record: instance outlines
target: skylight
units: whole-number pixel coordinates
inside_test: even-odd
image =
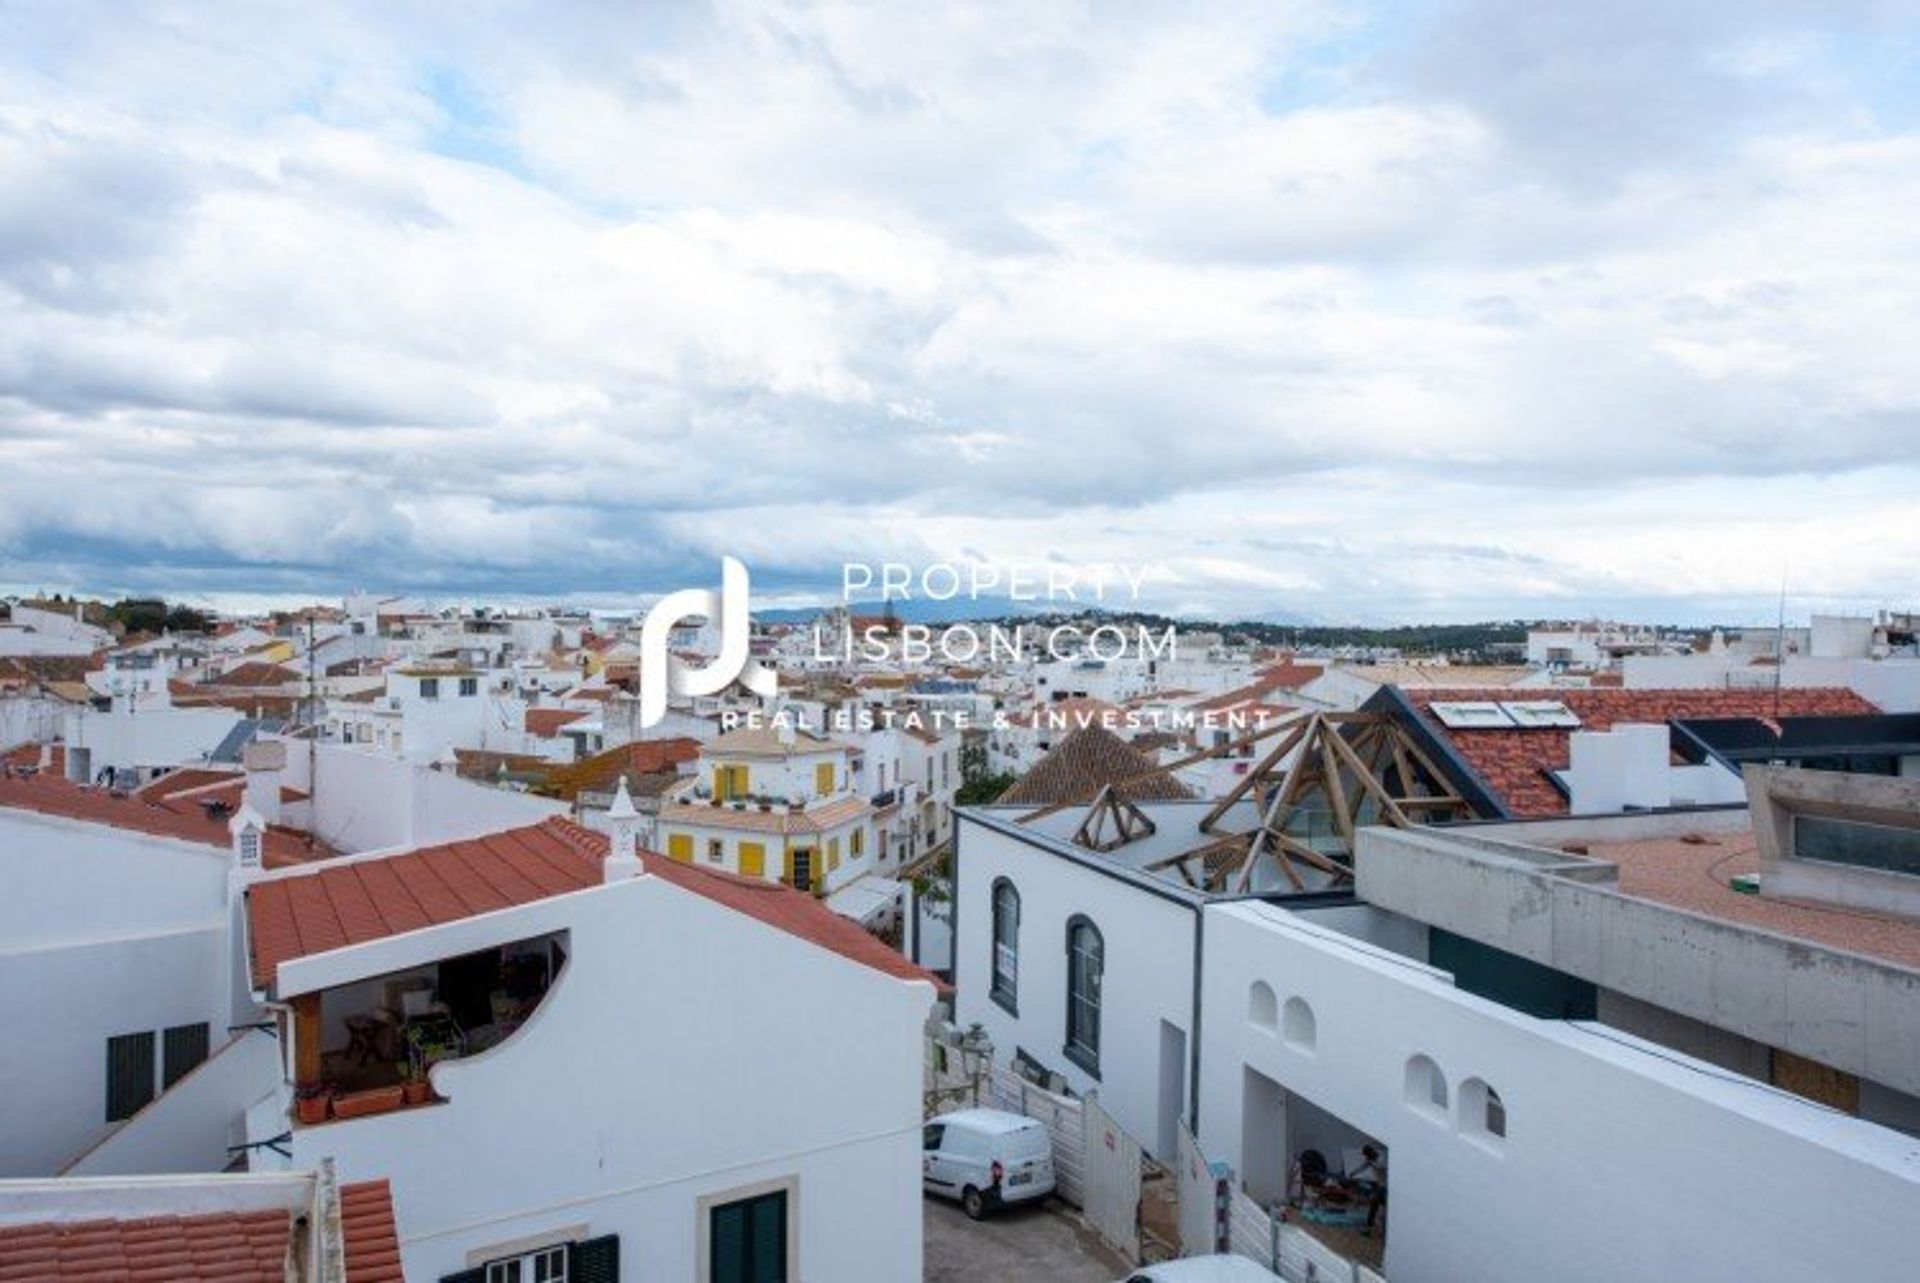
[[[1516,725],[1500,704],[1490,701],[1447,701],[1431,703],[1431,710],[1444,726],[1453,729],[1494,729],[1509,728]]]
[[[1581,724],[1579,717],[1561,701],[1524,701],[1504,703],[1500,706],[1516,725],[1522,727],[1547,727],[1578,728]]]

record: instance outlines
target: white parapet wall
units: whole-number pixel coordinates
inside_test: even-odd
[[[1798,1283],[1815,1277],[1891,1283],[1912,1278],[1913,1225],[1920,1224],[1920,1151],[1910,1139],[1598,1026],[1538,1020],[1456,990],[1442,973],[1314,926],[1275,906],[1245,902],[1208,907],[1199,1141],[1207,1156],[1245,1171],[1269,1157],[1252,1150],[1278,1141],[1258,1127],[1247,1084],[1258,1074],[1380,1140],[1391,1157],[1385,1276],[1422,1283],[1607,1283],[1644,1279]],[[1311,1046],[1288,1040],[1285,1028],[1250,1017],[1297,999],[1313,1011]],[[1504,1136],[1485,1127],[1489,1090],[1502,1102]],[[1433,1077],[1443,1081],[1445,1106],[1434,1104]],[[1249,1007],[1256,981],[1273,992]]]

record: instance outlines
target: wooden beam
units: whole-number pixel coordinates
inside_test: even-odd
[[[321,992],[314,992],[294,997],[289,1004],[293,1014],[294,1081],[297,1086],[317,1085],[324,1080]]]

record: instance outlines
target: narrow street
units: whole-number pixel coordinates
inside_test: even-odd
[[[980,1222],[969,1221],[956,1203],[930,1198],[925,1201],[925,1283],[1107,1283],[1125,1276],[1128,1266],[1074,1218],[1070,1208],[1051,1202],[1041,1207],[1009,1210]]]

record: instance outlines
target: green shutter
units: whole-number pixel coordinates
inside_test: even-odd
[[[206,1022],[165,1029],[163,1037],[163,1067],[162,1090],[167,1089],[208,1058],[209,1046],[209,1027]]]
[[[109,1037],[107,1044],[107,1084],[106,1121],[117,1122],[130,1117],[152,1100],[154,1095],[155,1041],[152,1031]]]
[[[568,1277],[570,1283],[619,1283],[619,1242],[617,1234],[600,1237],[571,1244]]]

